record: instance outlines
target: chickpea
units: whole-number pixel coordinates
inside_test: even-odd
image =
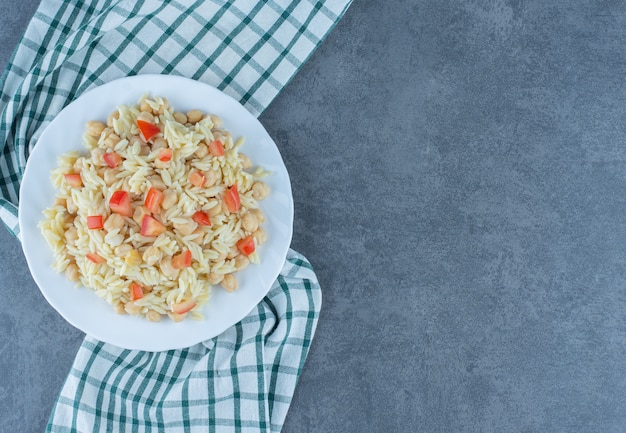
[[[227,259],[229,252],[219,252],[218,257],[213,261],[216,262],[220,262]]]
[[[133,215],[133,219],[137,224],[141,225],[143,221],[144,216],[148,213],[144,206],[137,206],[134,211]]]
[[[161,314],[154,310],[149,310],[146,314],[146,319],[151,322],[159,322],[161,319]]]
[[[141,257],[139,253],[136,249],[131,249],[127,255],[126,254],[125,260],[126,264],[130,266],[136,266],[140,265],[142,261]]]
[[[205,184],[204,186],[208,188],[214,185],[219,181],[220,175],[219,173],[214,170],[208,169],[210,170],[208,170],[204,172],[205,178]]]
[[[138,315],[141,313],[141,309],[142,307],[136,305],[133,301],[128,301],[130,302],[127,302],[124,308],[127,313],[131,315]]]
[[[119,111],[117,110],[116,110],[110,114],[107,119],[107,126],[109,127],[113,127],[113,121],[119,119],[120,115]]]
[[[217,215],[221,212],[222,208],[222,206],[221,201],[214,200],[211,202],[215,202],[216,204],[212,207],[206,211],[206,212],[209,217],[213,217]]]
[[[67,244],[74,244],[78,239],[78,233],[76,227],[72,226],[65,231],[64,236]]]
[[[247,170],[251,168],[252,168],[253,165],[252,162],[248,156],[242,153],[239,153],[239,159],[241,160],[242,168],[243,170]]]
[[[140,102],[140,107],[139,107],[141,112],[152,112],[152,108],[145,98]]]
[[[173,115],[174,120],[175,120],[179,123],[184,124],[182,125],[186,124],[188,120],[186,115],[184,113],[180,112],[174,112]]]
[[[113,149],[121,140],[121,139],[118,135],[114,133],[110,133],[105,139],[103,143],[105,147]]]
[[[231,293],[237,290],[238,288],[238,282],[234,275],[232,274],[226,274],[221,282],[222,287],[228,292]]]
[[[155,119],[151,112],[145,111],[143,111],[138,115],[137,120],[140,120],[151,123],[155,124]]]
[[[253,236],[256,240],[257,245],[261,245],[267,241],[267,235],[264,229],[260,227],[254,232]]]
[[[249,232],[255,232],[258,228],[259,225],[256,216],[251,212],[246,212],[241,219],[242,225],[244,229],[245,230]]]
[[[129,147],[133,147],[136,145],[140,146],[140,147],[147,144],[140,136],[132,136],[129,140]]]
[[[164,191],[163,198],[161,204],[162,208],[166,210],[171,208],[178,201],[178,197],[176,191],[171,189],[167,189]]]
[[[227,252],[227,257],[228,259],[232,259],[239,255],[240,253],[236,245],[232,245],[230,249],[228,253]]]
[[[190,111],[187,114],[187,118],[188,122],[194,124],[200,121],[204,117],[204,113],[199,110],[195,109]]]
[[[216,285],[220,283],[221,283],[224,278],[224,275],[211,272],[212,273],[209,273],[207,277],[207,281],[212,285]]]
[[[162,273],[166,276],[170,278],[174,278],[177,277],[179,271],[178,270],[173,268],[171,260],[171,257],[165,257],[160,263],[160,269]]]
[[[191,241],[199,245],[203,245],[204,241],[204,231],[199,227],[193,231],[192,234],[197,235],[197,236]]]
[[[187,313],[179,314],[171,312],[167,312],[168,315],[173,322],[181,322],[186,317]]]
[[[104,224],[104,228],[108,231],[111,231],[117,229],[121,229],[124,225],[125,222],[124,217],[116,213],[112,213],[106,220]]]
[[[115,248],[114,252],[116,256],[122,258],[127,256],[133,248],[132,245],[123,243]]]
[[[98,148],[94,148],[91,152],[91,156],[96,166],[105,166],[107,165],[105,161],[103,159],[104,154],[106,153],[104,149],[99,147]]]
[[[75,264],[69,264],[66,269],[65,272],[66,277],[71,281],[76,282],[79,280],[79,270],[77,265]]]
[[[153,140],[151,148],[153,150],[151,151],[167,148],[167,141],[162,137],[158,137],[154,139]]]
[[[177,230],[184,236],[190,235],[197,227],[198,226],[196,222],[192,220],[189,220],[185,223],[175,223],[173,224],[175,229]]]
[[[244,269],[250,264],[250,260],[245,255],[239,254],[235,259],[235,266],[238,271],[240,271]]]
[[[125,305],[121,302],[117,302],[113,307],[114,311],[118,314],[123,315],[121,314],[126,314]]]
[[[218,116],[214,114],[209,114],[210,117],[213,124],[213,128],[216,129],[221,127],[222,125],[222,119]]]
[[[256,181],[252,186],[252,194],[253,198],[257,200],[261,200],[265,198],[269,195],[270,191],[270,190],[269,186],[265,183],[261,181]]]
[[[117,172],[114,168],[108,168],[104,170],[103,178],[107,186],[110,186],[118,180],[116,176]]]
[[[92,120],[87,122],[86,127],[86,133],[91,136],[98,138],[106,127],[107,126],[103,123],[99,121]]]
[[[256,218],[258,223],[261,224],[265,222],[266,220],[265,216],[261,210],[257,208],[250,211],[250,212],[254,214]]]
[[[156,246],[152,245],[145,250],[142,256],[144,262],[148,264],[149,265],[153,265],[158,262],[161,258],[162,254],[160,249]]]
[[[195,154],[196,157],[201,159],[202,158],[206,157],[208,154],[208,148],[206,144],[202,142],[201,141],[198,145],[198,147],[194,154]]]
[[[167,187],[163,181],[161,176],[159,175],[149,176],[148,179],[152,186],[162,191],[166,189]]]
[[[64,218],[64,224],[67,225],[72,224],[74,223],[75,215],[69,213],[65,213]]]
[[[162,161],[161,159],[157,158],[154,162],[154,164],[155,168],[160,169],[166,168],[170,166],[170,161]]]

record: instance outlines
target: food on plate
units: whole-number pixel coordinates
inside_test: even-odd
[[[69,279],[95,291],[96,295],[107,300],[117,312],[141,316],[150,321],[158,321],[167,315],[172,321],[181,321],[187,317],[202,318],[200,310],[209,300],[213,286],[219,285],[229,293],[238,289],[237,273],[251,264],[260,264],[257,246],[265,242],[267,234],[262,227],[265,217],[258,204],[270,194],[269,186],[261,179],[268,174],[262,167],[254,167],[249,157],[239,151],[245,139],[236,139],[224,128],[220,117],[194,109],[186,113],[176,112],[165,98],[143,96],[137,105],[119,105],[105,122],[95,120],[87,122],[83,139],[87,152],[70,152],[58,157],[58,167],[52,173],[52,181],[58,192],[53,206],[45,210],[40,227],[55,256],[53,267]]]

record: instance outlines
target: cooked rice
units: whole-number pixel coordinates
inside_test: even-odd
[[[93,290],[121,313],[126,312],[143,316],[152,311],[180,320],[185,316],[173,314],[176,304],[192,300],[196,305],[191,311],[192,318],[202,318],[200,311],[210,298],[212,286],[208,280],[237,272],[238,250],[235,243],[251,234],[258,246],[266,237],[261,228],[253,232],[246,231],[242,224],[242,216],[258,207],[258,199],[264,198],[253,192],[253,185],[267,174],[262,168],[244,170],[239,150],[244,138],[234,140],[229,132],[219,127],[221,122],[215,115],[206,115],[195,124],[182,124],[175,120],[174,111],[164,98],[143,96],[137,105],[120,105],[110,117],[99,138],[85,133],[83,143],[89,152],[83,156],[74,150],[58,157],[58,168],[52,171],[52,182],[58,191],[56,204],[46,210],[39,227],[54,253],[53,268]],[[123,190],[130,194],[133,211],[143,205],[147,191],[153,186],[177,192],[178,202],[168,209],[163,209],[152,215],[166,227],[166,231],[155,237],[141,235],[141,223],[132,217],[123,217],[124,224],[120,227],[114,227],[109,201],[114,191]],[[170,162],[162,163],[153,139],[143,141],[136,121],[143,109],[152,113],[168,148],[174,153]],[[191,251],[192,264],[166,276],[163,262],[186,250]],[[191,171],[214,172],[218,174],[217,184],[207,187],[194,186],[188,181]],[[222,200],[226,189],[234,184],[238,185],[241,207],[235,214],[227,211]],[[211,226],[198,226],[189,233],[184,228],[194,227],[192,216],[198,209],[207,212],[221,204],[221,212],[210,218]],[[222,142],[225,156],[202,155],[200,147],[216,139]],[[102,159],[102,153],[113,151],[121,156],[122,164],[112,169]],[[161,259],[150,265],[141,258],[149,247],[157,247]],[[104,222],[104,229],[92,230],[87,227],[87,216],[102,215]],[[68,174],[80,174],[83,187],[70,187],[64,177]],[[142,298],[133,301],[130,289],[131,283],[139,283],[144,289]],[[88,253],[96,253],[107,262],[98,265],[87,258]],[[257,249],[247,257],[251,263],[259,264]]]

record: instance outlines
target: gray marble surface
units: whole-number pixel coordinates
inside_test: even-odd
[[[378,2],[357,0],[320,49],[260,118],[279,146],[291,175],[295,202],[294,248],[307,256],[315,267],[324,292],[324,304],[317,332],[283,432],[622,432],[626,430],[626,2],[615,1],[463,0]],[[4,432],[41,432],[83,336],[49,308],[30,276],[18,243],[3,228],[0,232],[0,278],[5,305],[0,314],[0,430]],[[0,0],[0,62],[5,65],[37,2]]]

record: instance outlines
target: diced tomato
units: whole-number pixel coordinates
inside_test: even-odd
[[[185,250],[185,251],[173,256],[172,259],[172,267],[175,269],[180,269],[185,268],[191,266],[192,259],[192,255],[190,250]]]
[[[86,256],[86,258],[94,263],[99,264],[101,264],[106,263],[106,259],[105,259],[98,254],[96,253],[87,253]]]
[[[149,215],[144,215],[142,222],[141,231],[140,230],[141,235],[150,237],[157,236],[165,232],[166,228],[164,225],[154,218]]]
[[[188,312],[196,306],[196,305],[195,301],[190,299],[182,302],[178,303],[172,305],[172,312],[176,314],[184,314]]]
[[[103,217],[100,215],[96,215],[94,216],[87,216],[87,223],[88,229],[93,230],[98,230],[103,228]]]
[[[121,161],[122,163],[122,158],[118,153],[114,152],[104,153],[103,158],[107,165],[111,168],[115,168],[120,165]]]
[[[169,148],[164,148],[159,151],[158,159],[163,162],[169,162],[172,158],[172,154],[173,156],[172,150]]]
[[[224,197],[224,202],[229,212],[234,213],[238,211],[240,207],[240,197],[239,197],[237,184],[235,184],[226,190]]]
[[[145,207],[152,213],[158,213],[160,209],[160,205],[164,196],[163,192],[153,187],[151,187],[148,191],[146,195],[145,202]]]
[[[239,251],[243,254],[247,256],[251,255],[255,250],[255,246],[254,239],[252,235],[249,235],[239,240],[236,245]]]
[[[197,211],[192,217],[193,220],[198,224],[202,226],[211,226],[211,222],[208,215],[205,212],[201,211]]]
[[[133,212],[129,194],[126,191],[121,190],[113,192],[109,201],[109,206],[112,212],[117,213],[123,216],[130,217],[133,215]]]
[[[202,187],[205,183],[206,179],[205,175],[198,171],[194,171],[190,173],[189,178],[189,182],[194,185],[198,187]]]
[[[149,140],[157,134],[161,132],[158,126],[149,122],[142,120],[138,119],[136,122],[145,141]]]
[[[209,142],[208,147],[209,153],[213,156],[224,156],[225,150],[224,152],[224,147],[221,141],[217,140],[216,140]]]
[[[64,177],[67,184],[72,187],[80,187],[84,184],[82,184],[82,180],[80,174],[65,174]]]
[[[130,287],[130,291],[131,297],[133,301],[143,298],[144,295],[142,286],[139,284],[135,283],[131,283]]]

